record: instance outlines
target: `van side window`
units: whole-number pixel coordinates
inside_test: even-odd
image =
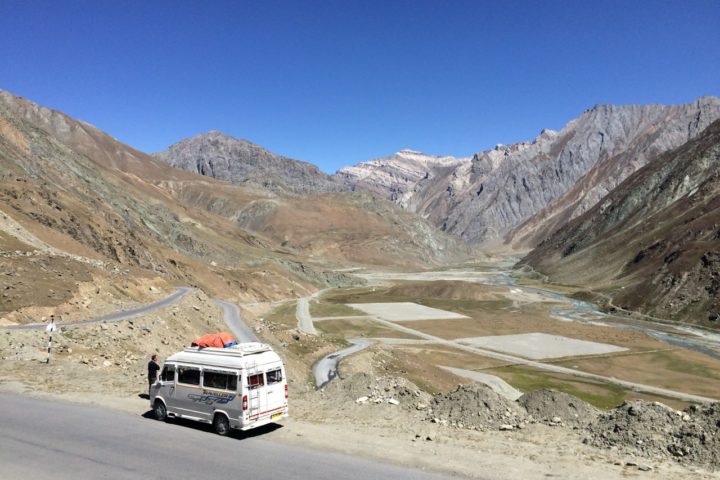
[[[252,389],[260,387],[264,385],[264,375],[261,373],[253,375],[249,375],[247,378],[248,382],[248,389]]]
[[[270,385],[276,384],[281,382],[283,378],[281,369],[277,369],[270,371],[266,372],[267,380],[267,384]]]
[[[203,374],[203,387],[227,390],[236,391],[237,389],[237,375],[235,374],[223,372],[217,372],[205,370]]]
[[[200,369],[192,367],[179,366],[177,369],[178,375],[177,379],[178,383],[182,383],[190,385],[200,385]]]
[[[174,382],[175,380],[175,365],[165,365],[161,374],[161,381],[168,382]]]

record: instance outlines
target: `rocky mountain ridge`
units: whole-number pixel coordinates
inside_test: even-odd
[[[315,165],[275,154],[260,146],[246,140],[238,139],[218,131],[210,131],[178,142],[167,149],[153,156],[175,168],[234,183],[255,185],[280,193],[298,193],[337,192],[343,190],[343,186],[333,178],[323,173]]]
[[[661,318],[670,318],[717,327],[720,320],[720,198],[720,120],[717,120],[692,141],[662,155],[631,175],[593,207],[557,231],[529,254],[523,261],[554,280],[564,283],[586,285],[603,293],[614,305],[627,310],[639,310]]]
[[[440,228],[470,243],[479,243],[503,240],[514,246],[531,246],[568,221],[583,213],[628,176],[661,153],[681,145],[694,137],[720,116],[720,98],[702,96],[690,105],[597,105],[570,122],[560,131],[544,130],[532,141],[498,146],[469,158],[435,164],[428,161],[407,172],[386,160],[372,161],[341,170],[338,174],[351,187],[382,194],[390,200],[429,219]]]
[[[328,176],[312,165],[273,154],[259,146],[216,132],[211,132],[181,141],[155,156],[173,166],[239,184],[255,185],[270,191],[298,194],[351,191],[365,191],[394,203],[409,211],[420,215],[442,230],[470,244],[499,243],[522,249],[534,246],[572,219],[582,214],[631,174],[664,152],[679,146],[696,136],[714,120],[720,118],[720,98],[702,97],[687,105],[597,105],[570,122],[559,131],[545,129],[532,141],[498,146],[466,158],[428,155],[407,149],[388,156],[340,169],[334,176]]]
[[[433,156],[408,149],[404,149],[390,156],[376,159],[340,169],[335,176],[352,190],[359,189],[369,191],[393,202],[405,208],[410,207],[410,203],[417,192],[416,188],[420,181],[430,179],[430,172],[455,168],[465,160],[448,156]]]

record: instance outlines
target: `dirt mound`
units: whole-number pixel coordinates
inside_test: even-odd
[[[393,400],[398,401],[397,405],[412,409],[416,409],[418,405],[427,405],[430,401],[430,395],[422,391],[413,383],[403,377],[378,377],[365,373],[356,373],[345,378],[333,380],[325,388],[325,393],[331,398],[340,398],[360,404],[388,403]]]
[[[608,448],[616,447],[627,452],[647,457],[670,458],[682,463],[701,465],[715,469],[720,469],[720,403],[702,406],[691,406],[681,412],[656,402],[632,401],[625,403],[616,409],[600,415],[594,423],[589,426],[590,436],[583,441],[596,446]]]
[[[527,415],[524,409],[516,403],[501,396],[485,385],[469,384],[471,385],[461,385],[455,390],[449,393],[436,395],[431,403],[429,413],[431,420],[440,423],[447,423],[452,426],[462,427],[473,427],[478,429],[491,428],[497,428],[503,425],[508,425],[514,428],[525,422]]]
[[[564,424],[576,427],[586,426],[594,421],[600,413],[596,408],[581,400],[569,394],[553,390],[542,389],[529,392],[523,395],[518,399],[518,403],[527,410],[528,414],[532,415],[535,420],[547,424],[555,425]]]

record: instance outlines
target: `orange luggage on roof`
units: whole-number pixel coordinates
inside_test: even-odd
[[[232,334],[227,332],[208,334],[192,341],[191,345],[201,347],[201,348],[210,347],[223,348],[237,343]]]

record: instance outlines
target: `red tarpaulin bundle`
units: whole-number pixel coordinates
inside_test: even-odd
[[[191,346],[197,346],[202,348],[207,347],[213,347],[222,348],[236,343],[236,341],[232,334],[228,332],[222,332],[220,333],[208,334],[201,337],[192,341]]]

